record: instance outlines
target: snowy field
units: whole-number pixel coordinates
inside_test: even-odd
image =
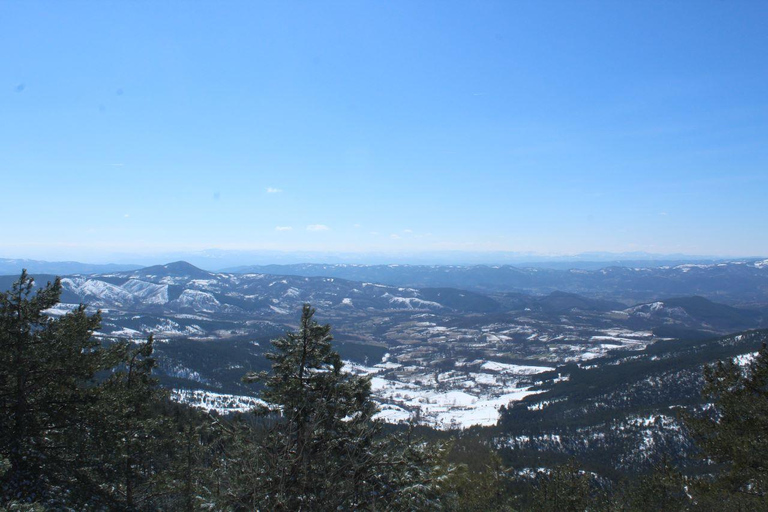
[[[416,366],[405,366],[387,361],[387,355],[382,363],[369,367],[347,362],[345,367],[353,373],[360,375],[370,375],[373,395],[381,407],[381,412],[376,416],[387,422],[395,423],[413,420],[439,429],[465,428],[475,425],[487,426],[496,424],[500,407],[534,393],[530,376],[553,370],[551,367],[514,365],[492,361],[479,361],[459,363],[456,369],[439,373]]]

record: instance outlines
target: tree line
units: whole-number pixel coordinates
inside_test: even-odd
[[[210,510],[234,511],[417,510],[478,511],[509,510],[585,511],[596,510],[768,510],[766,467],[768,450],[768,352],[765,348],[745,367],[728,360],[706,369],[704,394],[713,405],[702,414],[685,416],[684,424],[707,464],[704,474],[685,475],[664,461],[651,473],[635,481],[611,482],[582,470],[577,459],[547,470],[522,483],[512,466],[501,459],[488,438],[457,437],[428,440],[410,428],[389,428],[373,418],[378,408],[372,399],[370,379],[344,372],[342,360],[331,344],[330,326],[317,324],[312,307],[304,305],[298,329],[272,342],[271,371],[244,375],[244,381],[262,383],[264,404],[248,414],[226,418],[172,402],[153,374],[156,364],[152,337],[141,343],[100,341],[93,336],[101,321],[98,314],[89,315],[83,305],[60,317],[46,313],[59,302],[62,287],[58,279],[38,289],[25,271],[8,292],[0,293],[0,510],[187,511]]]

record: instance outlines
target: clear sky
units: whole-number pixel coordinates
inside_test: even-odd
[[[0,1],[0,257],[99,260],[115,252],[190,251],[215,248],[327,251],[530,251],[556,255],[592,251],[748,255],[768,255],[768,2],[700,1],[626,2],[406,1],[384,2],[148,2]]]

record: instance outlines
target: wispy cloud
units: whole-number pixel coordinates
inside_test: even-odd
[[[279,188],[271,187],[267,187],[266,192],[270,194],[274,194],[281,193],[283,190]]]
[[[277,231],[291,231],[293,228],[290,226],[276,226],[275,229]]]
[[[309,231],[313,231],[317,232],[322,231],[328,231],[331,229],[327,226],[322,224],[311,224],[313,225],[308,225],[306,229]]]
[[[393,233],[393,234],[390,235],[390,238],[396,240],[401,239],[401,236]]]
[[[410,229],[405,229],[404,228],[403,233],[407,233],[409,234],[414,232]]]
[[[361,224],[357,223],[353,224],[353,227],[356,228],[360,228],[361,226]]]

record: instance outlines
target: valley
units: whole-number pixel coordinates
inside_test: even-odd
[[[183,262],[126,271],[63,277],[62,302],[48,312],[60,316],[82,302],[93,312],[100,309],[103,322],[97,335],[105,340],[122,339],[140,340],[153,333],[158,343],[161,378],[178,400],[222,412],[244,411],[252,405],[257,389],[239,382],[247,371],[268,369],[264,356],[270,340],[294,328],[302,304],[309,303],[317,308],[319,321],[330,323],[348,371],[371,376],[373,393],[382,408],[379,417],[389,422],[413,421],[441,429],[496,425],[501,407],[538,395],[570,379],[574,368],[599,367],[616,352],[642,354],[660,341],[709,339],[732,332],[766,326],[762,310],[721,304],[702,297],[674,297],[640,303],[614,293],[610,299],[598,290],[584,296],[558,290],[539,295],[507,290],[489,293],[459,289],[399,286],[332,277],[208,272]],[[647,293],[655,297],[674,285],[665,280]],[[696,269],[719,275],[724,267],[716,265]],[[762,276],[768,271],[760,261],[749,267]],[[745,295],[763,293],[760,280]],[[676,269],[681,278],[691,275],[688,266]],[[741,272],[748,263],[734,263]],[[37,276],[42,283],[53,276]],[[687,291],[691,284],[686,282],[680,288]],[[459,272],[454,266],[445,273]],[[413,270],[405,267],[406,277]]]

